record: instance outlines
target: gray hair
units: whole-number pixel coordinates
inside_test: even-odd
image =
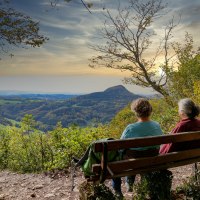
[[[187,117],[192,118],[194,118],[199,115],[200,111],[200,107],[196,105],[195,104],[192,100],[188,98],[183,98],[185,99],[181,99],[178,103],[179,108],[179,112],[181,112],[187,115]]]

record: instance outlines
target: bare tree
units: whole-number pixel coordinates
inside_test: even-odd
[[[158,46],[153,48],[155,49],[152,57],[148,59],[147,53],[153,41],[153,36],[155,39],[155,33],[151,26],[154,21],[155,20],[165,15],[167,11],[164,11],[166,7],[162,0],[149,0],[145,1],[139,0],[130,0],[130,5],[123,9],[119,5],[116,15],[112,14],[108,9],[105,15],[106,20],[100,34],[106,41],[106,45],[94,45],[90,47],[101,54],[91,58],[90,66],[93,67],[101,66],[116,69],[123,71],[129,71],[131,76],[130,78],[125,78],[126,82],[142,86],[143,87],[152,87],[153,89],[167,98],[169,94],[165,87],[167,83],[170,70],[169,61],[172,57],[169,56],[169,42],[172,36],[172,31],[176,25],[173,18],[164,29],[163,39],[159,39]],[[156,62],[159,56],[163,56],[164,63],[160,66],[156,66]]]

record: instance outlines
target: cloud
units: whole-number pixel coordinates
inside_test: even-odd
[[[102,18],[103,6],[110,9],[112,13],[116,13],[115,9],[118,5],[115,0],[91,0],[90,2],[94,4],[91,10],[93,14],[89,13],[78,0],[74,0],[69,3],[64,2],[64,0],[60,0],[57,8],[52,8],[49,4],[49,0],[36,0],[32,1],[22,0],[18,0],[17,2],[13,1],[15,8],[29,14],[36,20],[40,22],[40,26],[41,33],[49,37],[51,39],[44,46],[40,48],[24,50],[25,49],[17,49],[14,53],[15,55],[13,59],[7,58],[1,61],[1,67],[2,75],[26,74],[87,74],[107,74],[121,75],[121,72],[117,72],[109,69],[101,69],[93,70],[88,67],[88,59],[97,53],[89,48],[89,44],[104,44],[104,40],[99,38],[98,31],[103,25],[104,18]],[[158,37],[164,34],[163,28],[172,16],[182,12],[182,17],[179,25],[174,33],[174,40],[183,40],[186,31],[192,33],[196,44],[199,44],[199,40],[198,31],[200,26],[199,22],[200,16],[200,0],[168,0],[168,14],[164,17],[159,19],[151,28],[157,32],[157,37],[153,45],[157,45],[159,41]],[[149,48],[150,53],[154,50],[155,46]],[[127,2],[129,1],[121,1],[121,5]]]

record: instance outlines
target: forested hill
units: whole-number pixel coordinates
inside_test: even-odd
[[[128,99],[128,101],[132,101],[131,100],[139,97],[139,96],[129,92],[124,86],[120,85],[116,86],[109,88],[102,92],[97,92],[85,95],[84,95],[77,97],[77,99],[84,100],[84,99],[91,100],[99,100],[106,101],[111,100],[115,101],[118,98],[123,101],[124,99],[127,102],[125,99]]]
[[[97,92],[85,95],[82,95],[68,99],[51,100],[45,99],[31,100],[29,97],[28,99],[24,98],[13,99],[9,101],[8,97],[5,99],[10,102],[8,103],[5,102],[0,104],[0,116],[4,118],[11,119],[18,121],[22,119],[25,114],[32,114],[35,120],[40,122],[39,128],[43,130],[49,130],[53,128],[59,121],[63,123],[61,124],[66,127],[72,124],[75,124],[81,126],[94,125],[100,123],[106,123],[110,121],[115,115],[119,111],[123,108],[130,102],[134,99],[141,97],[130,92],[124,87],[120,85],[113,87],[109,88],[102,92]]]

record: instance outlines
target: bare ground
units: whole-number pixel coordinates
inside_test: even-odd
[[[79,171],[76,172],[75,183],[75,187],[73,191],[71,191],[71,188],[72,183],[69,172],[68,175],[56,174],[47,174],[49,175],[41,174],[20,174],[7,171],[0,171],[0,200],[47,200],[45,199],[52,200],[78,200],[79,198],[78,185],[84,181],[84,179],[81,172]],[[186,165],[188,166],[178,167],[170,170],[173,172],[174,179],[173,177],[173,188],[175,188],[183,183],[183,180],[187,180],[192,173],[192,165]],[[133,193],[126,193],[124,182],[123,181],[122,187],[124,195],[127,200],[131,200]],[[110,187],[110,180],[106,184]]]

